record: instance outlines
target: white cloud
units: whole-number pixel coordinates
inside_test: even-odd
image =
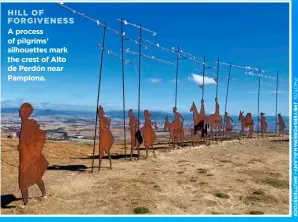
[[[287,92],[283,91],[277,91],[278,96],[279,95],[283,95],[288,94]],[[268,92],[268,93],[276,95],[276,91],[272,91]]]
[[[188,77],[188,81],[189,80],[199,85],[202,85],[203,83],[203,77],[202,75],[194,74],[192,72],[191,76]],[[205,85],[210,84],[216,84],[215,80],[213,78],[205,77],[204,78],[204,83]]]
[[[150,78],[149,80],[150,82],[156,84],[154,83],[159,83],[163,80],[162,79],[154,78]]]
[[[25,99],[23,98],[15,98],[17,99],[9,100],[2,100],[1,102],[1,106],[4,108],[11,108],[20,107],[25,101]]]

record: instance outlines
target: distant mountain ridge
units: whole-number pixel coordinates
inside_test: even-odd
[[[45,117],[47,122],[47,119],[55,119],[62,122],[66,124],[94,124],[96,117],[95,112],[89,111],[60,110],[48,109],[36,109],[31,117],[36,118],[40,118]],[[171,122],[174,118],[174,114],[169,112],[155,111],[151,111],[152,117],[152,121],[157,123],[159,127],[163,127],[165,116],[169,116],[168,117]],[[112,119],[112,124],[115,124],[120,127],[123,123],[123,111],[116,110],[114,111],[106,111],[105,114],[108,118]],[[1,108],[2,115],[9,116],[13,116],[18,119],[19,108]],[[193,114],[190,112],[186,113],[181,113],[184,119],[184,127],[191,127],[193,123]],[[276,124],[276,116],[265,116],[268,124],[269,130],[273,131],[277,125]],[[233,125],[234,129],[241,127],[241,123],[238,119],[238,115],[230,115],[233,121]],[[286,130],[290,129],[289,128],[289,117],[283,115],[286,126]],[[140,113],[140,120],[142,124],[144,121],[144,114],[142,110]],[[258,117],[252,116],[255,123],[255,127],[257,127],[258,121]],[[126,124],[128,124],[128,111],[125,111]],[[138,114],[136,109],[135,114],[136,118]]]
[[[64,110],[46,109],[35,109],[33,115],[34,116],[59,116],[63,115],[76,116],[78,115],[95,116],[95,112],[89,111]],[[105,111],[106,115],[112,118],[123,118],[123,111],[119,110],[115,110],[113,111]],[[172,112],[156,111],[149,111],[152,115],[152,117],[161,117],[162,115],[163,119],[167,114],[170,117],[174,116]],[[19,108],[1,108],[1,113],[11,113],[18,114],[19,110]],[[187,118],[187,120],[190,116],[192,119],[193,114],[191,112],[187,113],[182,113],[181,111],[181,114]],[[144,115],[144,110],[140,111],[140,117],[142,118]],[[125,113],[126,117],[128,117],[128,110],[126,110]],[[135,112],[135,116],[139,115],[138,114],[136,109]],[[231,115],[235,117],[239,115]],[[267,114],[267,117],[275,117],[273,116],[268,116]],[[206,115],[210,115],[210,112],[209,114]],[[287,117],[289,116],[284,116]]]

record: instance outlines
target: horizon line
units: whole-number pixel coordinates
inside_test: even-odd
[[[36,108],[33,110],[42,111],[49,110],[53,111],[68,112],[84,112],[88,113],[93,112],[95,111],[90,109],[86,110],[87,109],[64,109],[46,108]],[[173,112],[169,110],[170,111],[160,110],[148,110],[151,112],[158,112],[162,113],[173,114]],[[123,112],[123,109],[106,109],[105,113],[106,112]],[[1,107],[0,113],[2,110],[3,109],[19,109],[19,107]],[[184,114],[190,115],[193,113],[191,112],[182,111],[179,113]],[[233,113],[229,115],[232,116],[238,116],[238,114],[234,113]],[[266,115],[266,112],[265,114],[266,116],[275,117],[275,115]],[[209,112],[205,112],[208,114],[213,114],[215,113]],[[258,117],[258,115],[252,113],[253,116]],[[289,115],[283,115],[281,116],[289,117]],[[130,109],[126,110],[124,111],[126,112],[130,111],[128,110]],[[144,112],[144,110],[140,110],[140,112]],[[222,115],[220,116],[225,116],[223,115]],[[34,115],[34,112],[33,113]]]

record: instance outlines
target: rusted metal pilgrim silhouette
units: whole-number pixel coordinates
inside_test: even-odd
[[[196,135],[196,131],[199,130],[201,130],[201,137],[205,137],[203,136],[207,135],[207,124],[204,124],[205,116],[204,100],[201,100],[201,106],[200,113],[198,113],[195,103],[193,101],[191,108],[190,107],[190,112],[193,112],[193,116],[194,130],[194,135]]]
[[[182,115],[178,112],[176,107],[173,107],[174,119],[172,122],[172,124],[174,132],[174,138],[177,139],[179,138],[180,145],[182,145],[183,147],[184,139],[184,132],[183,123],[184,119]]]
[[[261,132],[262,136],[264,132],[265,133],[267,134],[267,130],[268,124],[266,121],[265,113],[262,112],[260,113],[261,117],[260,121],[261,123]]]
[[[219,114],[219,105],[216,98],[215,100],[216,104],[216,109],[215,114],[212,114],[208,116],[205,116],[204,101],[205,100],[201,100],[201,108],[200,113],[199,115],[194,101],[190,109],[190,112],[193,112],[194,116],[193,114],[195,129],[195,135],[197,129],[202,129],[202,124],[204,128],[205,126],[204,133],[202,133],[202,135],[203,137],[205,133],[207,136],[207,126],[211,125],[210,126],[210,133],[212,137],[213,135],[213,129],[217,129],[218,133],[218,135],[221,135],[222,121],[222,119],[220,115]]]
[[[131,158],[132,160],[133,153],[133,149],[137,146],[139,146],[142,141],[139,141],[136,134],[137,134],[139,127],[140,122],[136,119],[132,109],[131,108],[128,112],[128,114],[130,118],[129,122],[129,126],[131,137]]]
[[[164,125],[164,132],[169,131],[169,128],[167,124],[169,124],[166,122],[170,122],[168,120],[168,116],[165,116]]]
[[[233,129],[232,123],[230,122],[233,122],[232,118],[229,116],[227,112],[225,112],[226,126],[226,131],[225,129],[226,137],[228,137],[228,135],[231,136],[231,133]]]
[[[169,144],[170,145],[171,140],[173,144],[173,147],[175,147],[176,141],[180,140],[178,141],[181,143],[179,144],[183,146],[184,140],[184,134],[183,121],[181,121],[181,119],[183,120],[183,118],[181,114],[175,111],[178,109],[175,106],[173,109],[175,119],[174,119],[171,124],[168,119],[168,116],[165,117],[165,129],[169,129],[170,133]]]
[[[168,116],[165,116],[164,131],[168,131],[170,132],[169,145],[170,147],[171,139],[173,142],[174,136],[173,130],[172,127],[173,129],[172,123],[170,123],[169,119],[168,121]]]
[[[278,115],[278,123],[277,123],[279,126],[279,137],[282,133],[282,136],[284,136],[284,130],[286,127],[286,126],[282,117],[280,113]]]
[[[21,191],[24,205],[28,204],[29,195],[28,188],[33,185],[37,184],[42,194],[42,197],[46,198],[46,192],[44,183],[42,179],[43,176],[46,171],[49,164],[48,162],[42,154],[43,147],[46,139],[46,132],[40,129],[40,127],[37,122],[33,119],[29,119],[34,110],[31,104],[25,103],[21,105],[19,111],[19,115],[21,119],[21,131],[19,139],[19,143],[18,147],[20,160],[19,167],[19,187]]]
[[[111,120],[104,116],[105,113],[101,105],[98,110],[99,120],[99,139],[100,143],[99,148],[99,169],[100,171],[103,156],[106,152],[108,154],[110,165],[111,170],[112,168],[112,163],[110,150],[114,142],[114,138],[110,130],[110,126]]]
[[[253,136],[253,131],[254,121],[253,121],[251,113],[247,113],[246,117],[243,116],[244,111],[242,112],[240,111],[238,119],[241,121],[241,128],[240,135],[243,135],[244,137],[244,132],[245,128],[249,128],[249,131],[248,136],[251,137]]]
[[[210,115],[209,117],[211,122],[211,126],[210,133],[212,137],[213,135],[213,128],[217,129],[217,133],[219,137],[221,135],[222,123],[222,118],[219,114],[219,105],[217,97],[215,97],[215,113],[214,115]]]
[[[153,150],[153,155],[155,158],[155,150],[153,146],[154,143],[156,139],[156,134],[153,130],[152,128],[151,117],[151,112],[150,114],[148,110],[145,110],[144,113],[145,120],[144,125],[142,129],[142,133],[144,138],[144,143],[146,150],[146,157],[148,157],[148,148],[150,148],[150,146]]]

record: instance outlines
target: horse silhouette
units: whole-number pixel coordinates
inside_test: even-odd
[[[217,129],[218,131],[218,135],[222,134],[221,133],[222,124],[222,120],[221,116],[214,114],[208,115],[210,116],[205,116],[205,113],[203,101],[201,101],[201,109],[199,114],[196,107],[194,101],[190,109],[190,112],[193,112],[193,117],[194,125],[196,126],[201,122],[203,121],[203,125],[205,125],[205,130],[206,128],[206,126],[210,127],[210,133],[212,137],[213,135],[213,129]],[[195,130],[196,132],[196,129]]]

